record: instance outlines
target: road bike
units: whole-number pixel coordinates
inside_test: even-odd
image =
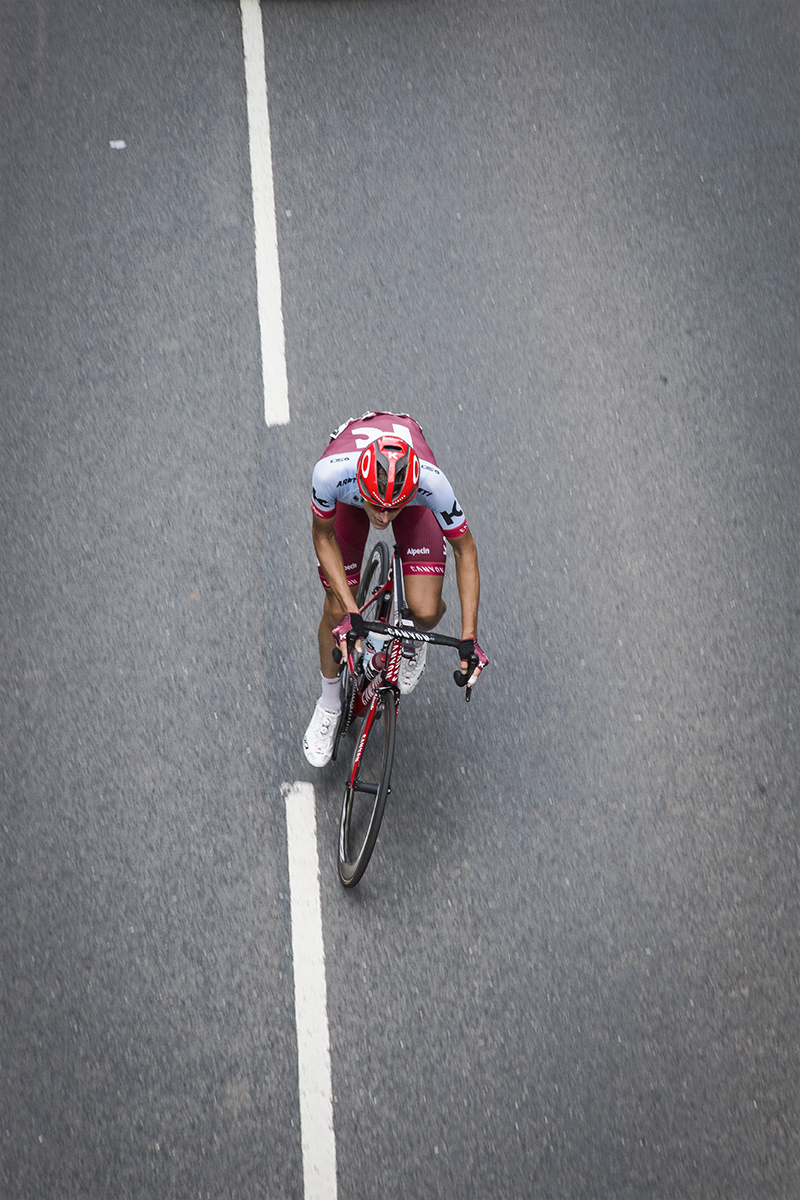
[[[403,653],[411,653],[415,642],[460,648],[460,640],[444,635],[417,631],[405,602],[401,556],[395,544],[391,558],[386,543],[379,541],[371,549],[356,598],[367,632],[385,639],[383,647],[371,655],[365,644],[362,655],[356,652],[356,634],[348,633],[346,658],[337,647],[333,655],[340,664],[342,708],[331,758],[336,759],[342,737],[354,726],[356,742],[342,801],[338,848],[338,871],[345,887],[354,887],[362,878],[375,846],[390,788],[400,696],[398,680]],[[478,663],[477,656],[471,656],[466,674],[454,670],[454,679],[459,686],[466,687],[466,700],[470,699],[472,687],[467,684]]]

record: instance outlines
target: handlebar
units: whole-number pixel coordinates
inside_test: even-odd
[[[422,642],[452,647],[460,651],[460,640],[449,636],[435,633],[425,633],[408,626],[396,626],[381,622],[364,621],[364,627],[367,633],[375,632],[385,637]],[[469,680],[478,664],[478,656],[473,654],[469,657],[467,673],[462,673],[459,669],[453,672],[454,682],[460,687],[466,687],[465,699],[468,703],[471,697],[472,687],[467,685]],[[351,631],[347,636],[348,654],[352,652],[359,635]],[[332,652],[335,663],[339,664],[343,661],[343,657],[337,645]]]

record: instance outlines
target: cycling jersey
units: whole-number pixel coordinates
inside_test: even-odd
[[[459,537],[467,531],[468,525],[451,485],[446,476],[438,467],[419,424],[406,414],[366,412],[361,418],[347,420],[332,434],[326,451],[316,464],[312,475],[312,511],[316,517],[326,520],[335,518],[337,503],[363,508],[363,500],[357,484],[356,468],[362,450],[379,437],[386,435],[400,437],[412,446],[420,460],[420,484],[415,496],[406,507],[425,506],[432,512],[445,537],[449,539]]]

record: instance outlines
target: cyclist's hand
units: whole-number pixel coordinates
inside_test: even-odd
[[[353,633],[359,639],[367,635],[363,619],[359,612],[351,612],[345,614],[343,619],[332,631],[333,640],[338,643],[343,657],[347,656],[347,635]]]
[[[472,689],[481,672],[489,663],[488,657],[480,647],[476,639],[465,639],[460,642],[459,649],[461,656],[461,668],[462,680],[470,669],[470,659],[474,665],[472,673],[465,681],[467,687]],[[474,662],[476,658],[478,663]]]

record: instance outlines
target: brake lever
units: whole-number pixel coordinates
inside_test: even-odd
[[[472,685],[468,686],[468,682],[478,664],[478,656],[473,654],[468,661],[468,669],[466,673],[462,673],[459,669],[453,672],[453,678],[458,687],[466,687],[465,699],[467,703],[471,700]]]
[[[358,636],[355,632],[351,631],[346,635],[346,642],[348,653],[349,657],[353,652]],[[340,666],[344,662],[344,657],[338,645],[335,645],[332,651],[332,656],[336,664]]]

